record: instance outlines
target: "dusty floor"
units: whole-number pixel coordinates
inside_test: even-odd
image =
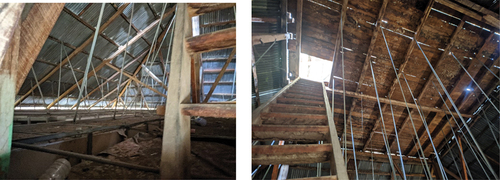
[[[235,147],[236,125],[236,119],[206,118],[208,122],[206,126],[202,127],[192,123],[191,128],[196,130],[192,135],[191,150],[191,178],[198,179],[235,179],[236,169],[236,151]],[[132,137],[128,138],[124,141],[98,154],[98,156],[110,159],[151,167],[159,168],[161,153],[161,131],[150,131],[150,133],[140,133]],[[87,161],[83,161],[80,164],[73,166],[68,179],[159,179],[159,174],[147,172]]]

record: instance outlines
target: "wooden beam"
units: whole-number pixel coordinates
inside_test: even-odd
[[[390,98],[396,90],[399,85],[397,86],[395,85],[399,84],[398,79],[399,76],[400,78],[409,61],[412,56],[411,55],[415,47],[417,38],[419,37],[422,30],[423,29],[431,11],[432,11],[432,7],[434,3],[434,0],[430,0],[427,6],[421,19],[420,18],[420,23],[417,28],[411,42],[410,43],[405,55],[405,59],[403,63],[400,65],[398,74],[396,76],[398,77],[394,78],[394,79],[389,92],[388,97]],[[393,147],[394,142],[395,138],[393,138],[389,140],[390,147]],[[387,108],[388,104],[383,105],[383,111]],[[404,125],[396,129],[399,133],[402,128]],[[402,124],[406,124],[406,119]],[[412,104],[408,101],[407,100],[408,104]]]
[[[287,34],[285,33],[268,33],[266,34],[252,34],[252,44],[254,45],[258,44],[262,44],[277,41],[282,41],[287,39]]]
[[[236,6],[236,3],[189,3],[188,6],[188,10],[189,16],[196,16],[204,14],[229,8]]]
[[[134,37],[127,42],[127,45],[122,46],[119,48],[102,62],[97,66],[95,67],[93,72],[89,72],[87,78],[89,78],[95,75],[95,73],[96,73],[110,62],[124,51],[125,51],[125,47],[129,47],[130,46],[152,29],[160,22],[160,19],[154,21],[149,25],[141,31],[137,33]],[[55,104],[74,90],[83,82],[83,78],[82,78],[74,85],[69,88],[51,103],[47,106],[47,109],[49,109],[55,105]],[[164,14],[166,15],[162,16],[165,17],[169,15],[167,14],[173,13],[173,8]],[[101,32],[105,29],[101,29],[99,31]],[[65,59],[66,61],[69,57]],[[124,5],[120,6],[123,7]],[[77,51],[76,49],[74,52]]]
[[[299,125],[263,125],[259,126],[255,125],[252,128],[252,139],[255,140],[265,141],[268,140],[275,140],[298,141],[313,141],[315,142],[321,140],[325,141],[329,140],[329,126],[321,126]]]
[[[115,77],[121,73],[117,72],[116,72],[97,87],[95,88],[91,91],[85,96],[82,99],[82,101],[86,99],[95,92],[99,90],[99,89],[103,87],[111,80]],[[137,58],[131,61],[124,66],[124,69],[131,65],[139,59],[141,57],[145,55],[148,51],[149,50],[146,50],[138,56],[139,58]],[[77,103],[76,103],[71,107],[72,110],[75,106],[76,108]]]
[[[364,100],[377,101],[376,97],[364,94],[362,94],[350,91],[346,91],[346,96],[357,98],[363,98]],[[443,112],[443,109],[439,109],[434,107],[423,106],[419,107],[422,111],[437,112]],[[397,106],[406,107],[405,103],[401,101],[394,100],[390,100],[393,105],[393,106]],[[389,103],[389,99],[380,97],[380,102],[388,104]],[[408,107],[414,109],[418,107],[413,103],[408,102]],[[334,93],[337,94],[341,94],[344,92],[341,90],[335,90]],[[469,114],[468,114],[462,114],[463,117],[467,117],[468,118],[473,116]],[[458,115],[455,111],[451,113],[456,117],[458,117]],[[445,113],[449,114],[449,113],[446,109]]]
[[[218,104],[209,103],[205,104],[182,104],[180,105],[181,111],[182,114],[186,116],[198,116],[207,117],[228,118],[236,118],[236,104]]]
[[[457,175],[445,167],[443,167],[443,168],[447,174],[451,175],[453,178],[458,179],[456,180],[463,179],[461,178]]]
[[[450,41],[443,52],[442,53],[439,58],[436,65],[433,67],[437,67],[444,63],[443,59],[444,59],[445,55],[449,53],[455,42],[458,38],[458,33],[462,28],[464,24],[465,20],[463,18],[462,20],[455,30],[453,34],[450,39]],[[435,78],[433,74],[429,74],[429,76],[426,81],[424,86],[422,89],[421,93],[418,95],[417,100],[418,101],[422,98],[426,91],[430,88],[431,88],[431,84],[430,82],[434,81],[436,77]],[[405,128],[409,121],[411,116],[414,112],[416,109],[413,109],[409,114],[409,116],[404,120],[402,125],[398,131],[399,132]],[[363,149],[366,149],[367,145],[371,140],[373,136],[373,133],[371,133],[368,140]],[[409,144],[411,145],[413,149],[414,144],[414,140]],[[459,115],[454,113],[453,115],[459,117],[457,116]],[[425,111],[423,107],[420,110]],[[408,103],[408,107],[409,105],[413,103]],[[421,137],[421,134],[419,134],[419,137]],[[375,126],[377,126],[377,122]],[[416,108],[416,104],[415,107]]]
[[[435,1],[459,12],[467,16],[499,29],[500,27],[500,21],[498,18],[498,14],[486,11],[488,9],[479,9],[483,12],[481,13],[487,13],[484,15],[482,15],[469,9],[448,0],[435,0]],[[470,8],[474,9],[477,9],[478,5],[475,6]],[[462,1],[464,0],[459,0]]]
[[[215,89],[219,82],[222,78],[226,70],[226,69],[232,60],[236,52],[236,48],[233,48],[232,52],[229,55],[227,60],[221,69],[221,70],[211,87],[205,98],[202,103],[207,103]]]
[[[1,19],[0,24],[0,44],[0,120],[0,179],[7,179],[7,174],[9,170],[13,124],[14,114],[14,104],[16,92],[16,79],[17,73],[16,73],[18,62],[20,43],[20,36],[21,32],[19,28],[23,9],[25,5],[24,3],[4,3],[0,12],[0,17]]]
[[[93,41],[94,33],[92,33],[92,35],[82,44],[65,58],[61,61],[60,65],[55,67],[41,79],[39,81],[40,85],[41,84],[46,81],[54,74],[58,71],[61,66],[69,62],[69,60],[76,56],[76,55],[84,50],[86,46],[87,46]],[[100,27],[99,34],[103,32],[118,16],[122,13],[129,4],[127,2],[126,4],[122,5],[118,11],[111,17]],[[37,87],[38,86],[34,86],[29,90],[16,101],[15,106],[19,105],[22,101],[30,95]]]
[[[301,144],[302,145],[289,145],[279,146],[261,145],[252,147],[252,165],[271,164],[287,164],[291,165],[296,164],[307,164],[321,162],[329,162],[329,156],[332,152],[332,144],[309,144],[305,145]]]
[[[130,79],[136,82],[158,94],[166,98],[168,96],[160,92],[156,89],[146,84],[140,80],[135,77],[136,76],[131,75],[126,72],[123,72],[123,75],[127,76]],[[117,67],[109,63],[104,64],[106,65],[112,69],[118,72],[120,72],[120,68]]]
[[[103,95],[103,97],[98,100],[91,105],[90,104],[89,109],[93,107],[106,98],[116,91],[117,91],[117,88],[114,88],[113,90],[109,92],[105,95]],[[120,83],[120,87],[123,86],[133,80],[129,79],[127,80],[121,84]],[[110,101],[113,102],[115,101]]]
[[[191,99],[190,78],[191,63],[191,58],[188,52],[187,43],[185,38],[192,36],[191,19],[188,13],[188,4],[177,4],[175,28],[173,32],[176,36],[173,38],[170,75],[168,96],[166,104],[165,117],[165,123],[163,137],[160,170],[161,179],[171,179],[190,178],[190,167],[189,159],[191,155],[190,138],[190,125],[189,116],[182,115],[180,105],[185,100]]]
[[[20,26],[21,30],[21,37],[20,46],[24,48],[19,54],[16,89],[16,92],[19,91],[28,73],[30,73],[31,68],[57,20],[64,6],[64,3],[35,3],[32,7],[27,16]],[[40,84],[43,82],[39,82]]]
[[[236,46],[236,27],[224,29],[209,33],[203,34],[198,36],[192,37],[186,39],[188,51],[192,54],[205,52],[212,51],[234,47]]]
[[[337,135],[337,130],[333,117],[334,117],[331,108],[326,90],[324,83],[321,83],[323,91],[323,93],[324,101],[328,119],[328,124],[330,133],[330,138],[331,146],[333,150],[333,156],[330,157],[331,172],[336,172],[337,176],[341,179],[348,179],[346,163],[344,161],[340,147],[339,139]]]

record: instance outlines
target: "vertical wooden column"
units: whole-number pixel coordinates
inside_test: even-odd
[[[15,96],[16,92],[17,62],[19,54],[20,32],[21,32],[19,28],[17,28],[20,23],[20,19],[21,13],[24,7],[24,3],[3,3],[0,12],[0,18],[2,19],[0,22],[0,38],[4,40],[0,42],[0,179],[6,179],[10,161],[10,157],[12,134],[12,129],[14,110]]]
[[[297,0],[296,30],[296,50],[294,51],[289,51],[289,72],[288,77],[289,75],[291,80],[295,79],[300,76],[299,75],[300,60],[301,48],[301,41],[302,21],[302,14],[303,0]]]
[[[191,80],[192,98],[192,102],[195,103],[201,103],[202,91],[200,76],[201,58],[201,53],[196,53],[191,56]],[[192,26],[193,36],[195,36],[199,35],[200,31],[200,20],[199,16],[191,17],[192,21]]]
[[[169,84],[168,96],[166,105],[163,136],[160,173],[162,179],[177,179],[190,177],[189,172],[190,142],[190,121],[189,116],[182,115],[180,105],[185,100],[189,101],[191,98],[190,74],[191,76],[191,58],[187,50],[186,43],[186,38],[191,36],[191,20],[187,10],[187,3],[177,4],[175,25],[171,61],[171,66]]]

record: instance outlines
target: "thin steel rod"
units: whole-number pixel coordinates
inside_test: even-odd
[[[63,45],[61,40],[60,53],[59,69],[58,71],[59,71],[58,89],[58,92],[57,97],[61,96],[60,95],[61,85],[62,69],[62,55]],[[60,103],[58,103],[58,108],[60,108]]]
[[[419,114],[421,114],[422,121],[430,141],[433,147],[434,153],[438,154],[433,142],[431,134],[424,117],[420,111],[419,110]],[[398,74],[396,71],[396,67],[394,64],[394,60],[392,59],[392,55],[389,49],[389,46],[385,37],[384,31],[382,27],[379,29],[381,29],[382,35],[384,39],[385,45],[389,54],[390,60],[391,58],[391,63],[393,67],[394,71],[394,73]],[[441,174],[446,180],[446,172],[444,172],[444,170],[442,166],[441,161],[439,158],[439,156],[436,157],[440,170],[441,170]],[[404,97],[404,93],[402,88],[401,83],[399,83],[400,88],[401,88],[401,92],[406,103],[406,98]],[[408,110],[410,109],[407,109],[410,114],[409,115],[411,118],[411,111]],[[398,75],[397,77],[396,75],[396,79],[400,82],[399,79]],[[423,151],[422,147],[420,145],[420,150]],[[395,129],[396,131],[398,130],[396,129]],[[420,137],[419,140],[420,142]]]
[[[255,62],[256,63],[252,64],[252,67],[254,67],[264,56],[274,45],[277,41],[275,40],[266,50]]]
[[[394,62],[392,55],[388,46],[387,40],[386,40],[383,28],[381,26],[381,30],[386,46],[391,62],[393,69],[396,75],[396,78],[402,94],[403,99],[405,103],[406,108],[409,114],[409,116],[418,144],[417,143],[419,150],[420,148],[421,153],[420,153],[422,157],[426,168],[428,172],[426,173],[431,174],[430,172],[431,172],[421,145],[418,134],[415,127],[411,112],[408,106],[408,104],[405,96],[404,95],[403,86],[402,88],[401,82],[399,78]],[[411,93],[411,89],[405,77],[404,73],[400,73],[402,74],[404,79],[413,98],[414,99],[415,99],[412,92]],[[417,105],[417,109],[419,112],[420,115],[420,111]],[[432,179],[432,176],[430,176],[430,179]]]
[[[403,173],[403,176],[404,180],[406,180],[406,174],[404,166],[402,151],[401,150],[399,138],[396,125],[393,109],[392,103],[391,102],[391,98],[389,98],[389,101],[392,117],[394,127],[395,135],[398,147],[400,158],[401,165],[401,169]]]
[[[447,97],[450,102],[455,109],[456,112],[464,125],[469,133],[474,143],[477,147],[481,147],[479,145],[472,134],[470,129],[460,113],[459,109],[455,104],[455,103],[447,91],[445,86],[444,85],[430,62],[422,49],[418,43],[417,42],[417,46],[418,46],[432,71],[434,75],[438,81],[440,85]],[[486,161],[486,164],[488,168],[492,173],[496,180],[498,177],[488,161]],[[481,148],[479,148],[479,151],[481,155],[485,160],[486,158]]]
[[[87,61],[86,67],[84,75],[82,84],[82,88],[81,87],[77,101],[78,103],[83,96],[82,95],[83,91],[81,90],[84,88],[86,88],[88,78],[88,74],[90,67],[91,62],[95,47],[96,42],[99,35],[99,31],[101,24],[101,22],[105,6],[105,3],[102,3],[98,21],[97,26],[95,31],[91,48]],[[73,122],[76,122],[77,115],[80,102],[77,105],[76,107],[75,114],[73,120]],[[78,83],[79,82],[75,83],[78,84]]]
[[[450,52],[451,54],[460,66],[470,78],[472,81],[485,97],[487,101],[489,101],[491,104],[500,115],[500,110],[498,108],[491,100],[488,96],[483,90],[480,86],[474,79],[462,64],[455,56],[452,52]]]
[[[380,103],[379,96],[376,83],[376,80],[373,69],[372,61],[371,60],[369,61],[372,77],[373,81],[377,99],[377,101],[379,108],[381,119],[383,129],[382,129],[383,131],[382,136],[383,134],[384,141],[386,148],[386,150],[391,168],[393,176],[395,177],[395,170],[393,161],[391,156],[390,149],[386,135],[385,127],[385,123],[383,117],[382,107]]]
[[[358,180],[359,179],[358,172],[356,157],[356,152],[355,148],[354,139],[352,127],[352,116],[350,116],[350,122],[351,138],[353,150],[354,163],[355,167],[356,176],[356,180]]]
[[[42,92],[38,79],[33,67],[31,67],[32,73],[34,77],[36,84],[40,94],[43,106],[45,106],[46,108],[45,103],[45,99]],[[48,113],[48,110],[47,111]]]
[[[477,61],[481,63],[483,66],[484,67],[495,77],[500,81],[500,77],[499,77],[488,67],[480,60],[478,58]]]
[[[433,84],[433,88],[437,91],[442,101],[445,102],[444,97],[442,95],[433,81],[430,82]],[[452,128],[452,130],[451,131],[456,142],[460,149],[462,149],[462,148],[457,139],[458,136],[455,133]],[[457,120],[456,120],[454,116],[452,116],[452,118],[457,126],[457,128],[460,127]],[[451,111],[451,110],[447,104],[445,103],[444,104],[445,106],[450,113]],[[450,122],[450,120],[448,117],[448,123],[451,129],[452,126]],[[463,151],[460,150],[460,155],[464,157]],[[467,169],[469,168],[467,164],[466,164]],[[476,158],[478,157],[476,156],[475,156]],[[470,177],[472,177],[471,174]],[[470,174],[470,169],[469,172]]]
[[[457,171],[458,172],[460,172],[460,169],[458,164],[455,159],[455,155],[454,157],[453,152],[449,153],[451,154],[455,167]],[[442,133],[446,141],[447,142],[451,141],[447,138],[446,139],[446,135],[442,129],[441,128],[441,133]],[[459,175],[461,180],[462,178],[463,180],[462,173],[458,173]],[[446,145],[449,149],[450,147],[448,143],[447,144],[446,142]],[[448,119],[449,120],[448,116],[445,115]],[[451,129],[452,131],[454,130],[452,129]]]
[[[120,88],[123,76],[123,71],[125,68],[125,62],[127,54],[127,50],[130,39],[130,35],[132,23],[132,19],[134,16],[134,9],[135,3],[132,3],[131,10],[130,23],[128,28],[127,39],[128,39],[126,44],[125,42],[125,48],[123,56],[122,64],[120,70],[119,82],[117,85],[117,95],[118,101],[120,98]],[[117,106],[115,106],[113,114],[113,119],[116,119]],[[125,107],[125,102],[124,105]],[[161,24],[160,22],[159,24]]]

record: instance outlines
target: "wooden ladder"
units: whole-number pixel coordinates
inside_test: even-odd
[[[342,156],[336,130],[331,115],[331,111],[330,100],[331,94],[327,95],[324,85],[318,82],[298,78],[273,96],[269,101],[253,111],[252,134],[252,139],[256,141],[294,141],[302,144],[284,145],[255,145],[252,149],[252,165],[273,164],[286,164],[291,165],[330,162],[331,166],[331,176],[322,176],[316,178],[323,179],[348,179],[345,165]],[[325,144],[317,144],[319,141],[325,141]]]

